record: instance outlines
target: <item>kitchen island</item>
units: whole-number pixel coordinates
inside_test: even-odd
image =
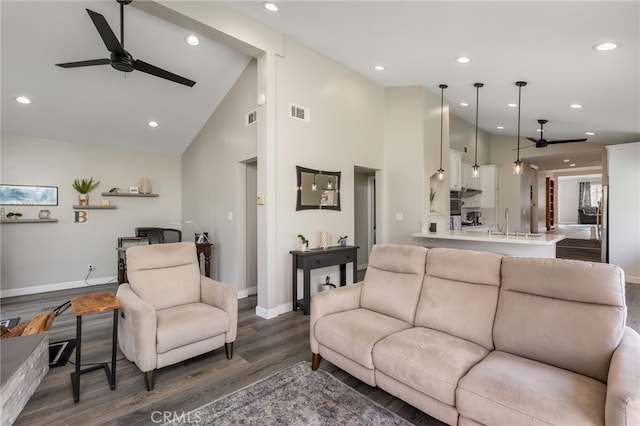
[[[556,258],[556,244],[565,238],[565,235],[545,234],[527,234],[521,233],[517,235],[511,234],[507,236],[500,234],[484,232],[446,230],[435,232],[416,233],[410,234],[422,245],[426,247],[442,247],[494,252],[508,255]]]

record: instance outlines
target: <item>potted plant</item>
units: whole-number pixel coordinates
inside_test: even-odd
[[[17,213],[11,212],[10,212],[5,216],[9,219],[13,219],[16,220],[22,217],[22,213],[16,212]]]
[[[75,190],[79,193],[79,205],[89,206],[89,192],[96,188],[100,182],[98,181],[94,181],[94,177],[87,179],[75,179],[72,185]]]
[[[347,241],[348,237],[347,235],[343,236],[340,236],[337,241],[339,245],[344,247],[345,246],[347,245]]]
[[[430,190],[430,210],[431,212],[435,212],[433,205],[434,199],[435,201],[436,192],[432,187]]]
[[[299,233],[297,237],[300,239],[300,251],[307,251],[309,242],[305,237],[304,235],[300,234]]]

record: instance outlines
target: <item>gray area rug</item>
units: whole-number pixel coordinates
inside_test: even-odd
[[[309,362],[301,362],[264,379],[183,415],[182,422],[166,424],[232,425],[403,425],[412,424],[359,393],[328,373],[321,370],[313,371]]]

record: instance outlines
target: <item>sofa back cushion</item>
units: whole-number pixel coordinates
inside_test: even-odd
[[[378,244],[373,247],[369,257],[369,263],[362,287],[360,303],[361,307],[402,320],[412,324],[424,274],[427,248],[419,246],[392,244]]]
[[[131,247],[126,250],[127,272],[130,286],[137,295],[158,310],[183,304],[200,302],[200,270],[197,258],[195,244],[191,242],[182,242],[180,243],[157,244]]]
[[[499,291],[501,263],[503,256],[495,253],[442,248],[431,248],[427,255],[426,272],[415,319],[415,326],[426,327],[444,332],[478,344],[489,350],[493,349],[492,331]]]
[[[520,257],[504,257],[502,267],[502,283],[494,329],[494,341],[496,349],[549,364],[591,377],[606,383],[611,356],[621,340],[625,328],[626,312],[624,271],[613,265],[561,259],[547,259]]]

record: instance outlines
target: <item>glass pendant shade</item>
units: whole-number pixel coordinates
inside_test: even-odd
[[[439,169],[437,172],[437,180],[441,182],[444,181],[444,177],[445,177],[443,169]]]
[[[474,178],[478,178],[480,173],[480,167],[478,164],[474,164],[472,168],[472,177]]]
[[[522,175],[523,173],[523,163],[522,161],[518,159],[519,160],[514,161],[513,166],[513,174],[516,175]]]

